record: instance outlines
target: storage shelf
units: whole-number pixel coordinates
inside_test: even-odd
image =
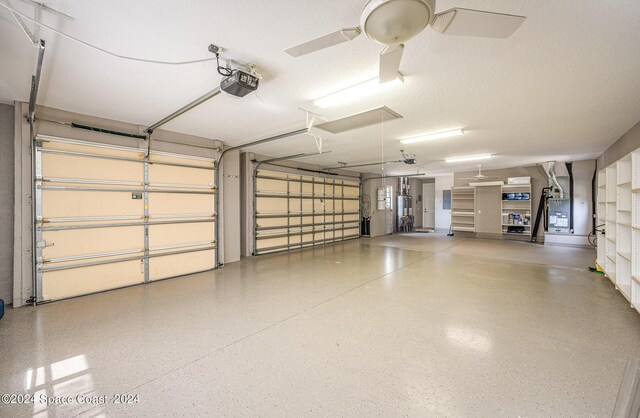
[[[529,202],[532,200],[528,199],[504,199],[501,201],[506,202]]]
[[[527,236],[531,236],[531,233],[529,232],[518,233],[516,232],[507,232],[503,231],[503,235],[512,235]]]
[[[466,227],[460,226],[452,226],[452,230],[454,231],[469,232],[475,232],[475,228]]]
[[[615,256],[607,255],[606,257],[614,264],[616,264]]]
[[[528,224],[526,225],[510,224],[502,224],[502,226],[506,226],[523,227],[530,227],[532,226]]]
[[[620,252],[620,250],[617,254],[621,256],[623,258],[630,262],[631,262],[631,253],[629,252]]]
[[[637,277],[632,275],[631,277],[632,279],[633,280],[640,285],[640,278]]]
[[[473,213],[455,212],[454,213],[453,211],[452,216],[463,217],[475,217],[475,214]]]
[[[530,184],[518,185],[513,185],[505,184],[507,185],[503,185],[503,189],[508,188],[522,188],[531,189],[531,185]]]

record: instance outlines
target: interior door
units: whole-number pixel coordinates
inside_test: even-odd
[[[435,230],[435,183],[427,183],[423,185],[423,228],[428,229]]]
[[[502,234],[501,199],[501,186],[481,186],[476,188],[476,198],[475,203],[476,207],[475,222],[475,232],[489,234]]]

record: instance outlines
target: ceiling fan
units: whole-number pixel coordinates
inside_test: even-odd
[[[468,178],[463,178],[460,180],[472,180],[481,181],[492,178],[500,178],[497,176],[489,176],[482,174],[482,164],[477,164],[478,170],[478,174],[472,177]]]
[[[362,11],[359,26],[340,30],[289,48],[285,50],[290,56],[297,57],[355,39],[362,33],[371,39],[385,46],[380,55],[379,68],[379,82],[383,83],[397,79],[405,42],[419,34],[428,24],[436,31],[446,35],[454,35],[499,38],[506,38],[519,28],[526,18],[521,16],[460,8],[454,8],[435,14],[436,0],[368,0]]]

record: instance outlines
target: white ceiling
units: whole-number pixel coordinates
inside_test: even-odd
[[[329,120],[385,105],[404,116],[402,120],[336,135],[326,133],[325,147],[330,153],[308,158],[304,161],[334,166],[337,160],[355,163],[399,159],[401,147],[418,155],[419,166],[431,175],[473,167],[475,163],[445,164],[444,157],[490,153],[497,156],[483,165],[498,168],[554,160],[576,160],[596,157],[640,119],[640,3],[636,0],[596,1],[574,0],[438,0],[437,11],[459,6],[528,16],[526,22],[507,40],[442,36],[428,28],[407,44],[401,67],[406,82],[400,87],[339,107],[316,111]],[[76,18],[72,23],[45,13],[43,21],[77,37],[120,54],[160,60],[186,60],[210,56],[206,48],[211,42],[224,47],[226,57],[256,63],[266,76],[257,92],[241,99],[221,95],[166,125],[166,129],[220,139],[232,146],[305,126],[305,114],[299,107],[312,108],[311,100],[376,75],[381,46],[362,36],[351,42],[296,59],[282,52],[285,48],[340,28],[357,25],[364,0],[280,0],[192,1],[140,0],[134,1],[52,0],[45,3]],[[214,61],[179,67],[123,61],[81,46],[42,29],[42,37],[48,42],[38,104],[145,125],[153,123],[220,83]],[[4,8],[0,12],[0,101],[27,100],[37,52]],[[255,152],[277,156],[316,150],[311,136],[300,136],[255,148]],[[400,146],[399,138],[460,127],[468,131],[463,137]],[[387,173],[416,172],[418,166],[386,165]],[[31,15],[34,9],[19,0],[10,0],[16,8]],[[379,166],[361,171],[381,171]]]

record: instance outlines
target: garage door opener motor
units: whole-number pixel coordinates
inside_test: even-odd
[[[260,76],[255,72],[255,68],[251,65],[247,66],[237,63],[231,60],[227,60],[225,66],[220,65],[220,54],[221,50],[218,46],[211,44],[208,49],[211,53],[215,54],[217,63],[217,70],[219,74],[223,76],[220,85],[221,90],[231,95],[239,97],[243,97],[258,89]]]

